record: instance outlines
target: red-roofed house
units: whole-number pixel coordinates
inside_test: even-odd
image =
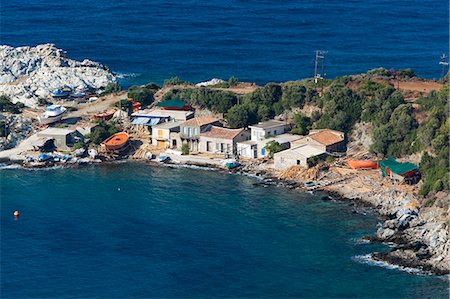
[[[199,150],[200,152],[217,153],[232,154],[236,154],[236,143],[250,139],[250,131],[245,129],[231,129],[214,126],[210,126],[205,132],[200,133],[200,139]]]
[[[305,136],[305,137],[294,142],[294,145],[297,146],[307,144],[320,147],[327,152],[342,152],[346,150],[345,145],[345,134],[342,132],[329,129],[322,129],[318,130],[314,130],[310,131],[309,135]]]
[[[204,116],[199,116],[201,117],[196,117],[188,120],[181,124],[179,138],[180,136],[180,144],[188,144],[191,152],[199,152],[199,146],[200,134],[206,131],[213,125],[220,125],[220,121],[216,118]]]

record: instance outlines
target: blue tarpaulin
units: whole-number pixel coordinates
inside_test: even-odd
[[[139,125],[152,126],[158,124],[160,120],[160,118],[139,117],[136,117],[132,122],[131,124],[134,125]]]

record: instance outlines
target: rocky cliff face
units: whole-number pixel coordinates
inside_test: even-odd
[[[28,106],[35,106],[38,98],[46,98],[51,96],[51,92],[55,89],[65,85],[78,89],[92,88],[97,89],[107,84],[107,83],[116,81],[114,74],[106,67],[96,62],[86,59],[81,62],[70,59],[66,56],[66,52],[57,48],[52,44],[45,44],[34,47],[20,47],[0,46],[0,95],[4,94],[9,96],[13,102],[21,102]]]

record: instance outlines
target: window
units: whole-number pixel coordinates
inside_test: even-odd
[[[158,132],[158,137],[161,137],[159,138],[163,137],[163,130],[159,129]]]
[[[274,130],[274,135],[278,134],[277,133],[277,130]]]
[[[217,146],[215,146],[216,152],[220,152],[220,143],[216,143],[215,145]]]
[[[183,127],[183,134],[186,135],[187,135],[188,131],[187,132],[187,127]]]
[[[194,134],[193,132],[194,136],[196,136],[198,135],[198,129],[196,126],[193,130]]]
[[[192,135],[191,129],[192,128],[188,127],[188,136],[191,137]]]

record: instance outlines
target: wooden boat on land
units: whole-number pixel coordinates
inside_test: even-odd
[[[379,167],[378,163],[370,160],[348,160],[347,162],[350,168],[355,169],[378,169]]]
[[[106,111],[108,112],[98,113],[100,114],[95,114],[94,117],[95,119],[108,120],[112,118],[115,112],[116,111]]]
[[[105,152],[118,152],[126,148],[128,144],[129,138],[129,137],[128,133],[124,132],[120,132],[111,136],[104,141],[102,142],[101,147]]]

